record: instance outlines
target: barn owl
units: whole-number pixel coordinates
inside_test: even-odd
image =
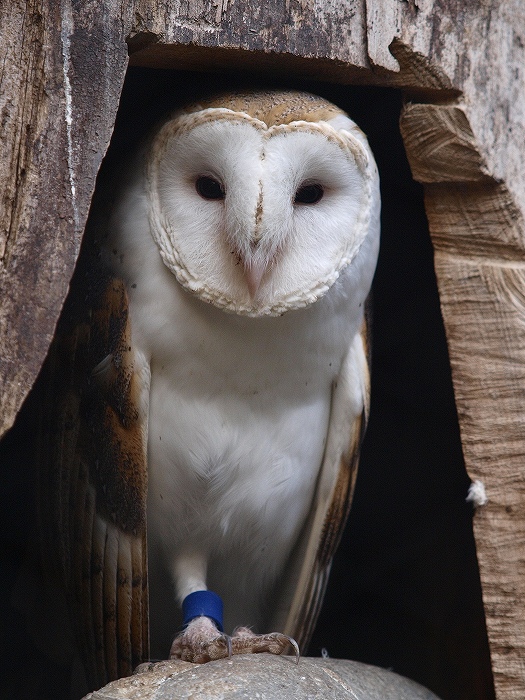
[[[62,418],[53,428],[56,447],[46,471],[44,498],[49,507],[47,529],[59,544],[61,572],[67,583],[69,603],[82,611],[75,623],[84,655],[91,658],[90,676],[93,686],[127,673],[148,654],[148,616],[152,655],[201,662],[240,652],[286,651],[291,638],[305,644],[315,623],[333,555],[348,510],[368,403],[369,383],[364,312],[378,253],[380,196],[377,169],[365,136],[343,111],[321,98],[301,92],[246,91],[208,98],[179,110],[160,125],[115,179],[118,184],[93,211],[84,252],[60,327],[51,371],[57,386],[68,386],[54,401]],[[185,629],[173,638],[182,621]]]

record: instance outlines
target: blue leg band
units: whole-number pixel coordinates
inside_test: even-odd
[[[221,598],[216,593],[206,590],[201,591],[196,591],[188,595],[182,602],[183,624],[185,626],[192,620],[197,617],[204,616],[211,618],[222,633],[223,629],[223,603]]]

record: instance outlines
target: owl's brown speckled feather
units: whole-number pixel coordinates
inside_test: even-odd
[[[117,677],[129,675],[137,664],[149,657],[146,525],[146,500],[147,478],[145,421],[138,408],[138,382],[130,340],[127,293],[121,280],[111,276],[98,265],[97,257],[87,257],[80,264],[44,370],[47,399],[43,409],[40,445],[40,528],[44,536],[42,552],[48,575],[65,591],[73,627],[90,687],[98,687]]]

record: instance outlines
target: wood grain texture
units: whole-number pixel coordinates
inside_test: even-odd
[[[477,147],[464,112],[456,106],[409,105],[404,110],[401,126],[414,176],[425,184],[425,202],[435,253],[435,266],[452,370],[465,461],[471,478],[482,480],[489,502],[477,510],[474,525],[497,695],[501,699],[516,700],[525,696],[525,526],[524,409],[525,364],[523,354],[523,339],[525,335],[525,307],[524,220],[506,185],[489,176],[489,169]]]
[[[404,58],[409,53],[411,65],[420,58],[426,67],[426,71],[443,76],[441,81],[448,81],[451,87],[461,92],[463,110],[488,171],[498,180],[504,181],[521,210],[525,210],[525,174],[522,164],[522,145],[525,141],[525,104],[524,93],[525,77],[523,69],[525,57],[525,5],[519,0],[503,2],[466,3],[459,0],[410,1],[406,2],[367,0],[367,17],[373,18],[373,40],[369,37],[369,46],[376,46],[374,55],[369,51],[369,57],[376,70],[391,65],[385,46],[389,47],[398,60],[401,75],[408,70],[397,53],[401,47]]]
[[[477,511],[474,523],[494,674],[498,698],[517,700],[525,696],[525,635],[524,612],[525,588],[525,476],[523,464],[523,390],[525,379],[525,365],[523,361],[523,339],[525,332],[525,289],[523,265],[479,260],[438,251],[435,262],[450,353],[465,459],[471,479],[482,479],[489,502]]]
[[[113,126],[127,60],[122,25],[110,10],[109,3],[79,3],[73,8],[69,1],[14,0],[0,3],[0,150],[0,190],[2,194],[0,213],[0,387],[0,434],[10,427],[45,358],[76,261],[98,169],[107,147]]]

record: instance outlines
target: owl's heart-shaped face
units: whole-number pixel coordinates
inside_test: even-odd
[[[155,136],[147,165],[147,176],[151,230],[164,262],[184,287],[202,299],[228,311],[251,316],[276,315],[311,304],[327,292],[344,268],[352,262],[369,230],[374,202],[378,197],[375,164],[366,142],[353,122],[342,113],[326,121],[295,121],[270,125],[247,113],[225,108],[215,107],[178,115],[164,125]]]

